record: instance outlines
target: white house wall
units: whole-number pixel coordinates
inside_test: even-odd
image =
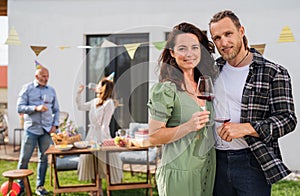
[[[231,9],[239,16],[246,29],[246,34],[251,44],[266,43],[265,56],[270,59],[282,64],[289,69],[294,87],[297,116],[299,117],[300,90],[295,84],[300,84],[300,78],[296,75],[300,69],[297,63],[297,57],[300,50],[300,1],[296,0],[285,1],[263,0],[244,1],[236,0],[219,1],[197,0],[184,1],[174,0],[105,0],[8,0],[8,7],[9,27],[15,27],[23,46],[9,46],[8,91],[8,109],[10,129],[8,138],[13,141],[13,129],[19,126],[19,119],[16,110],[17,95],[23,84],[33,80],[35,71],[34,60],[38,61],[50,70],[50,79],[49,84],[56,88],[59,99],[61,110],[70,111],[70,118],[75,119],[79,126],[84,125],[84,112],[78,112],[74,106],[74,94],[79,84],[84,82],[84,50],[75,47],[85,44],[85,34],[109,34],[129,32],[139,33],[149,32],[150,42],[163,41],[165,31],[170,30],[172,26],[183,21],[190,22],[207,31],[209,21],[213,14],[220,10]],[[298,130],[280,140],[285,162],[294,170],[300,170],[300,157],[296,156],[300,147],[298,140],[300,134]],[[296,39],[296,43],[276,43],[284,25],[290,27]],[[154,72],[159,52],[156,48],[150,47],[150,72],[149,77],[151,81],[155,81],[157,77]],[[30,48],[30,45],[44,45],[48,47],[37,58]],[[64,50],[59,50],[57,46],[72,46]]]

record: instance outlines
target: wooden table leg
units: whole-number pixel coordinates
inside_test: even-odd
[[[98,163],[98,151],[96,152],[93,153],[95,154],[92,154],[94,162],[95,179],[95,185],[97,188],[97,196],[100,196],[100,189],[101,183],[100,185],[100,181],[99,177],[100,179],[98,168],[99,170]]]
[[[110,176],[110,172],[109,157],[109,153],[108,151],[104,153],[106,153],[106,171],[107,169],[106,174],[107,188],[107,196],[110,196],[110,189],[111,183]]]
[[[52,195],[56,196],[55,190],[59,188],[59,183],[57,170],[56,165],[56,155],[52,154],[52,162],[54,170],[54,177],[53,181],[54,179],[54,184],[53,186],[54,190],[54,194]]]

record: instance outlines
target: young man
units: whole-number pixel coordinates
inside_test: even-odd
[[[216,92],[216,101],[221,99],[229,105],[231,122],[218,125],[216,129],[219,136],[217,144],[217,165],[216,178],[214,190],[214,195],[230,196],[241,195],[245,196],[256,195],[271,195],[271,184],[276,182],[289,174],[290,170],[286,167],[282,161],[278,141],[279,138],[293,131],[296,127],[297,121],[294,109],[291,81],[288,71],[283,67],[267,60],[253,48],[249,49],[244,27],[240,23],[238,17],[231,11],[225,10],[214,15],[209,24],[210,31],[212,39],[221,56],[216,62],[221,71],[219,76],[215,83]]]
[[[46,174],[48,161],[45,152],[50,145],[52,140],[50,134],[55,133],[59,123],[59,106],[55,90],[47,84],[49,76],[48,70],[44,67],[38,67],[35,73],[35,80],[23,86],[22,90],[20,91],[17,103],[17,111],[24,114],[24,135],[21,147],[20,158],[19,157],[18,169],[27,169],[29,161],[36,145],[38,145],[39,153],[39,160],[37,170],[36,195],[45,195],[48,193],[44,187],[45,178]],[[21,186],[21,191],[24,190],[24,186],[22,182],[20,182]]]

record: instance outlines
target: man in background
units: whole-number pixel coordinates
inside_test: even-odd
[[[22,142],[20,156],[18,165],[18,169],[27,169],[29,161],[37,144],[38,147],[38,165],[37,169],[36,192],[37,195],[47,195],[48,193],[44,187],[45,178],[47,169],[48,161],[47,156],[45,152],[49,147],[52,141],[50,134],[56,132],[59,124],[59,106],[55,90],[47,84],[49,77],[48,69],[38,64],[35,74],[35,79],[34,81],[24,85],[21,91],[20,91],[17,103],[17,111],[24,114],[24,134]],[[20,181],[21,191],[24,191],[24,185],[22,181]]]

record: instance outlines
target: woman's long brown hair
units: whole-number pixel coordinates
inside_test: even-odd
[[[100,98],[98,104],[97,102],[96,107],[103,105],[106,100],[110,98],[112,98],[113,100],[114,95],[113,91],[114,87],[114,83],[112,81],[105,79],[104,78],[101,82],[102,87],[101,88],[100,92],[98,94],[97,92],[97,97]]]
[[[183,76],[183,72],[179,67],[176,61],[171,55],[170,50],[173,50],[175,45],[176,37],[181,34],[189,33],[194,34],[198,38],[201,48],[201,60],[198,66],[194,68],[194,80],[197,82],[198,79],[202,74],[198,68],[204,65],[213,65],[214,61],[210,55],[209,58],[202,56],[205,54],[204,50],[206,50],[208,54],[214,53],[214,45],[200,29],[193,25],[185,22],[184,22],[175,26],[169,34],[166,45],[159,59],[160,73],[159,80],[160,82],[169,81],[174,82],[178,90],[182,90],[182,83],[185,88],[185,84]]]

